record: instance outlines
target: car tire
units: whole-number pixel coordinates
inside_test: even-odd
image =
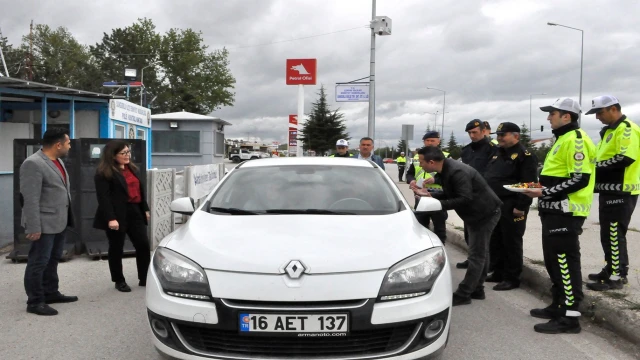
[[[254,160],[259,158],[258,157],[251,157],[250,160]]]
[[[239,157],[233,157],[232,160],[234,163],[240,163],[240,161],[241,161]]]

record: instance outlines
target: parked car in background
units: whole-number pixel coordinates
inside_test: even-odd
[[[237,149],[231,149],[229,153],[229,159],[236,163],[239,163],[243,161],[250,160],[258,159],[262,157],[261,152],[255,151],[250,151],[246,149],[239,149],[235,148]]]
[[[384,158],[383,161],[385,163],[393,163],[395,162],[394,159],[390,158]]]

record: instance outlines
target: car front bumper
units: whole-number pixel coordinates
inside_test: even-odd
[[[209,302],[179,298],[168,295],[162,289],[151,266],[149,272],[146,292],[149,324],[154,344],[159,352],[180,359],[346,359],[362,360],[369,359],[420,359],[439,354],[445,347],[450,329],[452,289],[450,268],[447,264],[429,294],[411,299],[381,302],[374,298],[365,298],[356,300],[291,303],[244,301],[215,298]],[[306,337],[258,336],[242,335],[239,331],[239,314],[247,311],[255,313],[275,312],[284,313],[349,313],[350,331],[346,337]],[[442,326],[435,336],[428,338],[424,335],[427,327],[437,321],[442,321]]]

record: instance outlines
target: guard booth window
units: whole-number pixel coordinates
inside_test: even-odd
[[[153,131],[152,133],[153,145],[152,143],[154,153],[187,153],[200,154],[200,131]]]
[[[114,128],[114,138],[119,139],[124,139],[125,137],[125,127],[121,125],[115,125]]]

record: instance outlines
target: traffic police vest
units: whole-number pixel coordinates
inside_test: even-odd
[[[596,191],[600,193],[613,193],[631,195],[636,195],[640,194],[640,127],[624,117],[616,124],[605,127],[601,133],[601,140],[597,146],[596,171]],[[625,157],[635,161],[626,167],[616,166],[616,164],[624,161]]]
[[[402,165],[406,165],[406,158],[402,156],[399,156],[396,160],[397,164],[399,165],[404,164]]]
[[[550,196],[545,196],[539,199],[539,211],[544,212],[553,212],[570,213],[574,216],[587,217],[590,211],[595,184],[595,161],[596,151],[595,146],[589,137],[582,129],[577,128],[560,135],[546,157],[540,179],[541,184],[551,192]],[[573,173],[590,174],[589,184],[578,191],[569,194],[561,193],[555,196],[552,191],[555,186],[565,182],[570,182]]]
[[[339,156],[337,157],[353,157],[354,155],[350,153],[348,153],[344,156],[337,155]],[[336,154],[333,154],[328,157],[336,157]]]

